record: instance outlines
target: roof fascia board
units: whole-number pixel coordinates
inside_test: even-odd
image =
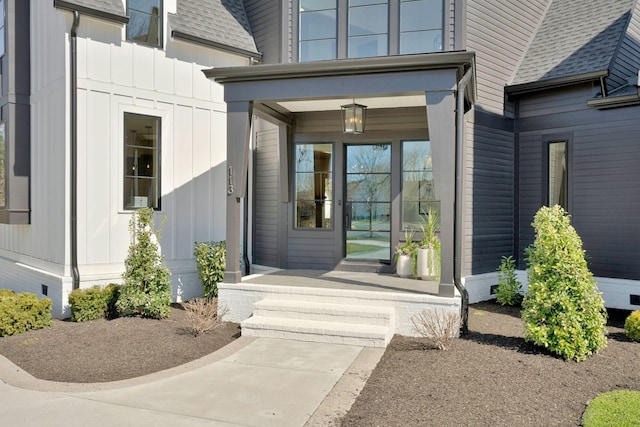
[[[129,22],[129,18],[127,15],[123,15],[115,14],[82,6],[77,5],[71,2],[66,1],[62,0],[54,0],[54,6],[56,8],[73,12],[73,11],[77,11],[82,14],[85,14],[92,17],[106,20],[122,24],[126,24]]]
[[[602,77],[607,77],[609,74],[609,70],[603,70],[594,72],[560,78],[533,82],[508,86],[505,87],[505,92],[509,95],[519,95],[544,90],[594,81],[598,81]]]
[[[640,105],[640,94],[633,95],[628,95],[615,97],[615,96],[603,98],[594,99],[587,101],[587,105],[594,108],[599,109],[607,109],[621,107],[631,106],[636,105]]]
[[[177,30],[172,30],[172,37],[175,39],[194,43],[209,47],[218,49],[243,56],[249,58],[253,58],[259,60],[262,58],[262,54],[259,52],[254,52],[229,46],[228,45],[212,41],[185,33]]]
[[[205,75],[219,83],[233,83],[253,81],[328,76],[353,75],[391,72],[449,68],[469,66],[473,66],[475,52],[449,52],[445,53],[412,55],[403,55],[383,57],[350,59],[284,64],[267,64],[248,67],[240,67],[218,68],[204,70]]]

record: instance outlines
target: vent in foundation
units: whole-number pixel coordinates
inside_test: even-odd
[[[631,294],[630,297],[630,303],[631,305],[635,305],[640,306],[640,295],[635,295]]]
[[[41,286],[41,291],[44,296],[47,296],[48,294],[48,286],[43,284]]]
[[[490,288],[490,295],[495,295],[497,287],[498,287],[497,283],[496,285],[492,285]]]

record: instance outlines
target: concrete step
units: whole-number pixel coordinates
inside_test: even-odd
[[[241,322],[242,336],[263,337],[344,344],[373,347],[386,347],[393,335],[393,329],[388,326],[358,324],[329,321],[310,320],[295,318],[254,316]]]
[[[395,309],[388,307],[364,306],[334,303],[321,303],[312,301],[266,298],[254,304],[253,316],[272,317],[337,322],[342,323],[371,325],[395,327]]]

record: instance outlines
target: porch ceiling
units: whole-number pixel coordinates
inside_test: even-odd
[[[349,104],[353,102],[364,105],[371,109],[411,107],[426,107],[426,101],[424,93],[417,95],[394,96],[378,97],[368,97],[346,98],[327,99],[315,100],[301,100],[283,101],[275,103],[279,106],[278,110],[282,112],[286,111],[292,113],[301,112],[324,111],[330,111],[339,110],[342,105]]]

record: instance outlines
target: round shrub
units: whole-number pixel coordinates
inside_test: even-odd
[[[592,273],[588,269],[582,242],[575,229],[571,226],[569,216],[561,207],[557,205],[551,208],[543,206],[535,216],[533,224],[536,234],[534,243],[526,249],[528,271],[529,287],[524,299],[522,314],[525,330],[525,340],[544,347],[566,359],[583,360],[589,355],[606,346],[606,312],[601,294],[597,289]]]
[[[625,322],[624,328],[627,336],[631,339],[635,341],[640,341],[640,310],[636,310],[631,313],[627,318]]]

